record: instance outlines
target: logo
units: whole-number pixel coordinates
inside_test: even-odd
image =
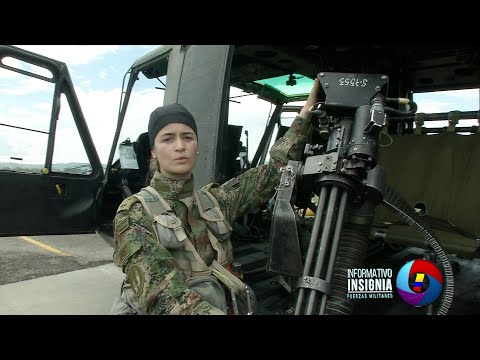
[[[420,307],[428,305],[434,302],[438,297],[442,291],[443,287],[443,277],[436,265],[429,261],[421,259],[418,259],[407,262],[400,270],[397,276],[396,283],[397,290],[401,298],[407,303],[416,307]]]
[[[348,277],[347,282],[347,299],[364,299],[393,298],[392,289],[392,269],[376,268],[377,269],[356,268],[348,269],[347,274]]]

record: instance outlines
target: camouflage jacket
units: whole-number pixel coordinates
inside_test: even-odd
[[[219,309],[202,300],[196,292],[188,288],[176,266],[174,257],[156,238],[152,225],[152,219],[135,196],[122,201],[114,221],[115,232],[114,263],[121,268],[126,275],[124,286],[130,287],[138,298],[139,306],[149,314],[222,314]],[[290,160],[300,160],[305,146],[307,134],[310,126],[309,121],[297,116],[290,128],[271,148],[269,163],[250,169],[237,177],[226,186],[213,183],[205,186],[217,200],[228,222],[232,224],[235,219],[265,203],[273,196],[280,179],[279,168],[285,165]],[[208,266],[215,257],[215,252],[209,241],[205,224],[193,199],[194,177],[186,180],[171,180],[157,171],[150,184],[168,203],[182,223],[188,237]]]

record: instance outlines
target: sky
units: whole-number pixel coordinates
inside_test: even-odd
[[[125,74],[137,58],[159,45],[134,45],[130,46],[120,45],[90,45],[83,46],[73,45],[62,46],[38,45],[14,45],[19,47],[63,62],[67,64],[78,99],[102,163],[107,162],[116,126],[122,85]],[[142,89],[138,88],[132,96],[132,106],[131,113],[136,113],[139,118],[148,119],[150,112],[158,105],[158,97],[154,97],[152,93],[142,96]],[[69,154],[64,154],[62,161],[76,158],[75,150],[72,146]]]
[[[14,45],[16,46],[63,62],[67,64],[82,109],[102,164],[107,162],[116,126],[122,85],[126,72],[137,58],[159,45]],[[243,130],[249,130],[249,158],[252,160],[270,113],[270,105],[254,96],[235,98],[239,103],[230,102],[230,124],[245,126]],[[151,111],[163,103],[163,95],[158,91],[153,91],[136,84],[133,91],[125,121],[125,129],[120,137],[121,141],[127,136],[146,131],[148,119]],[[434,113],[455,110],[470,111],[479,109],[479,90],[464,90],[455,93],[443,94],[424,94],[414,99],[419,106],[418,112]],[[68,135],[59,138],[59,147],[64,146],[68,151],[62,151],[58,161],[74,161],[76,149],[70,141]],[[0,95],[7,91],[13,91],[12,85],[8,85],[6,75],[0,76]],[[11,155],[11,150],[5,152],[6,137],[1,137],[2,128],[0,132],[0,162],[4,161],[2,154]],[[39,110],[48,111],[50,104],[33,105]],[[17,89],[26,93],[33,90],[30,86]],[[10,146],[22,143],[8,138]],[[283,125],[290,125],[292,118],[285,118]],[[231,96],[241,95],[241,91],[232,91]],[[242,130],[242,140],[245,145],[245,136]],[[0,123],[2,123],[2,111],[0,107]],[[477,123],[469,121],[467,125],[473,125]],[[36,141],[32,139],[30,143],[34,145]],[[68,134],[67,128],[63,134]],[[241,107],[242,111],[237,110]]]
[[[99,45],[53,45],[14,45],[19,47],[63,62],[67,64],[77,96],[102,164],[106,164],[110,152],[118,116],[122,84],[127,71],[137,58],[160,45]],[[250,149],[257,148],[271,109],[269,104],[252,96],[247,96],[230,103],[230,124],[244,126],[241,140],[246,144],[245,130],[249,131],[248,142]],[[120,136],[120,142],[131,136],[132,142],[142,132],[146,132],[150,112],[163,104],[163,91],[154,91],[149,87],[142,87],[141,82],[137,82],[134,87],[124,123],[124,128]],[[56,148],[68,147],[68,151],[59,152],[58,162],[78,161],[79,156],[83,162],[85,158],[83,150],[77,153],[77,149],[83,148],[79,142],[74,147],[69,136],[63,136],[68,133],[66,129],[57,129]],[[32,137],[29,141],[18,141],[7,135],[2,139],[0,130],[0,162],[8,160],[12,153],[11,147],[18,147],[18,152],[25,148],[25,142],[33,145],[41,142],[34,139],[37,134],[26,134],[21,136]],[[30,83],[23,84],[22,88],[7,79],[9,71],[4,71],[3,78],[0,72],[0,95],[13,89],[26,95],[34,90]],[[47,111],[52,104],[45,103],[32,106],[37,110]],[[21,123],[10,116],[5,120],[0,109],[0,122]],[[31,128],[36,128],[34,114],[30,114],[31,120],[22,119],[31,125]],[[40,150],[32,152],[39,154],[37,161],[42,161],[44,151]],[[232,89],[231,96],[244,94],[238,89]],[[10,148],[2,153],[2,141],[4,146],[8,140]],[[252,160],[255,152],[251,150],[248,157]],[[236,111],[242,106],[242,111]],[[64,132],[58,136],[60,130]],[[67,107],[62,106],[62,111]],[[68,130],[74,131],[73,127]]]

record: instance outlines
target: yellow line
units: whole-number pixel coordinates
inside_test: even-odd
[[[26,236],[20,236],[20,238],[24,240],[40,247],[44,249],[52,252],[62,256],[69,256],[71,255],[67,253],[62,251],[43,243]]]

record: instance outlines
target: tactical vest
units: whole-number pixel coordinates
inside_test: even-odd
[[[242,313],[252,313],[254,307],[250,303],[256,302],[252,289],[227,270],[233,260],[232,245],[230,239],[232,229],[226,220],[215,197],[206,190],[194,191],[194,200],[198,207],[200,215],[205,221],[209,240],[212,246],[216,250],[217,256],[210,266],[205,263],[185,233],[181,220],[177,217],[169,205],[155,189],[149,186],[134,195],[142,204],[153,220],[153,228],[159,242],[171,253],[175,260],[181,276],[190,288],[199,293],[202,298],[227,313],[226,295],[224,287],[229,290],[235,313],[239,313],[236,299],[247,299],[248,304],[243,307],[248,309]]]
[[[211,270],[202,259],[185,233],[181,220],[175,214],[168,204],[154,188],[148,186],[133,196],[137,198],[142,204],[146,210],[153,218],[153,228],[156,234],[158,240],[174,257],[181,272],[184,280],[191,277],[211,274]],[[208,237],[212,246],[217,253],[217,257],[216,261],[223,266],[227,267],[233,259],[232,248],[230,237],[232,229],[226,220],[219,206],[217,201],[213,195],[208,192],[200,190],[201,191],[194,191],[194,200],[198,207],[200,215],[205,221],[207,228]]]

